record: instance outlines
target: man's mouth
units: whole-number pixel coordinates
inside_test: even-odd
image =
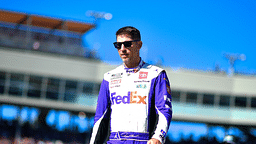
[[[128,57],[128,54],[121,54],[121,57]]]

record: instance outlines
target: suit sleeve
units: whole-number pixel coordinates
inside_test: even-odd
[[[91,138],[90,143],[91,144],[103,144],[107,138],[108,136],[109,131],[110,113],[110,104],[109,87],[109,82],[103,79],[102,83],[101,84],[100,90],[98,98],[96,111],[94,120],[94,124]]]
[[[156,123],[156,127],[153,136],[151,137],[157,139],[162,143],[166,142],[165,141],[165,139],[172,117],[172,106],[171,101],[172,103],[170,84],[168,78],[165,71],[162,71],[158,76],[156,79],[155,84],[155,107],[158,118]]]

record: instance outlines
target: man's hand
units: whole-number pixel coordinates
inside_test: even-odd
[[[151,139],[146,143],[149,144],[160,144],[162,143],[158,140],[153,138]]]

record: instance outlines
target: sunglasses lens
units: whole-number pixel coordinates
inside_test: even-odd
[[[120,49],[121,47],[121,43],[115,42],[114,45],[115,48]]]
[[[120,49],[121,49],[122,44],[125,45],[123,46],[127,48],[131,47],[132,43],[132,41],[126,41],[124,42],[115,42],[113,43],[115,48]]]
[[[128,41],[123,43],[125,47],[131,47],[132,43],[131,41]]]

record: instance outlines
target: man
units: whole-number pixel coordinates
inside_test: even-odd
[[[171,93],[169,81],[165,71],[158,67],[145,63],[140,57],[140,51],[142,44],[140,33],[136,28],[129,26],[119,29],[116,33],[116,38],[117,42],[113,43],[118,52],[124,64],[104,74],[104,78],[102,82],[99,94],[95,117],[94,126],[90,143],[93,144],[104,144],[107,140],[107,144],[163,144],[172,118]]]

